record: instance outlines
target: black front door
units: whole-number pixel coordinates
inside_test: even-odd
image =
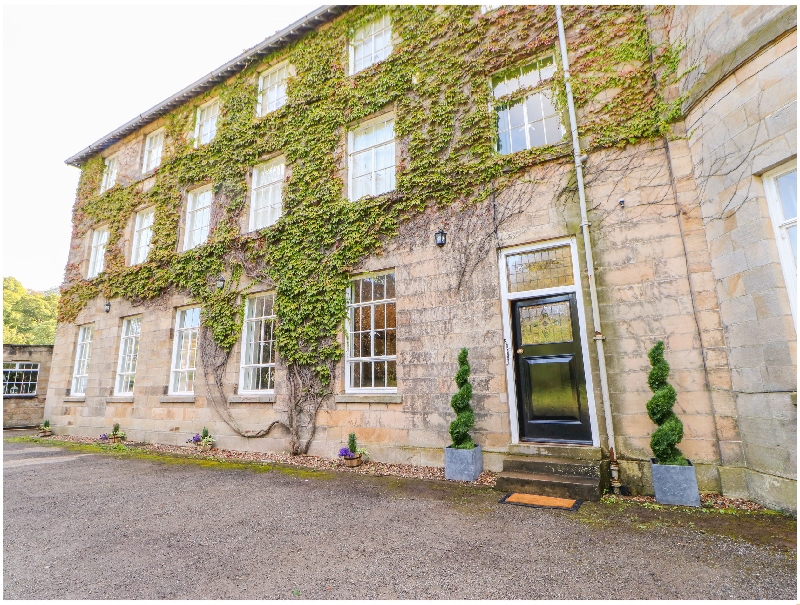
[[[513,301],[512,306],[518,415],[521,441],[564,441],[578,443],[591,443],[591,432],[576,299],[574,294],[557,295]]]

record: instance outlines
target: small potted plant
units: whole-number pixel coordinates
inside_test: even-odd
[[[117,443],[125,440],[126,434],[122,431],[120,431],[120,426],[118,422],[113,425],[113,429],[111,433],[107,435],[105,434],[101,435],[100,440],[111,443]],[[105,436],[105,439],[102,438]]]
[[[206,451],[210,450],[213,446],[214,441],[207,428],[204,426],[201,434],[196,434],[191,438],[187,440],[187,443],[191,443],[195,445],[200,451]]]
[[[456,418],[451,424],[449,430],[453,443],[445,448],[445,476],[446,480],[468,481],[472,482],[476,480],[483,470],[482,451],[480,445],[475,444],[469,433],[474,425],[474,412],[470,404],[472,397],[472,386],[469,381],[470,367],[468,360],[468,349],[462,348],[458,356],[459,368],[454,379],[459,389],[451,399],[451,406],[456,413]]]
[[[39,432],[38,437],[48,437],[52,435],[52,432],[50,428],[50,424],[49,420],[45,420],[39,427]]]
[[[357,467],[361,465],[363,461],[363,457],[368,456],[368,452],[363,448],[358,447],[355,433],[350,433],[348,439],[348,446],[340,449],[338,455],[344,462],[345,466],[352,467]]]
[[[648,376],[648,383],[654,395],[646,404],[648,415],[658,427],[652,435],[650,445],[655,457],[651,459],[651,471],[656,501],[663,504],[673,504],[697,507],[701,506],[695,468],[676,447],[683,437],[683,424],[672,409],[677,397],[675,389],[667,382],[669,366],[664,357],[664,341],[659,341],[648,353],[652,368]]]

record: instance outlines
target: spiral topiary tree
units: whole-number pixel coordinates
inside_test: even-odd
[[[683,424],[671,409],[676,401],[676,391],[667,381],[670,367],[664,357],[664,341],[658,341],[648,354],[652,368],[648,376],[648,384],[654,395],[646,404],[648,414],[651,420],[659,426],[652,435],[650,445],[657,462],[664,465],[676,465],[685,466],[689,463],[676,446],[683,438]]]
[[[471,449],[476,446],[469,433],[474,425],[474,412],[470,404],[472,397],[472,386],[468,379],[470,374],[470,366],[468,362],[468,350],[463,347],[458,356],[459,369],[456,374],[455,381],[460,390],[451,398],[451,406],[456,413],[456,418],[450,425],[449,432],[453,441],[450,447],[457,449]]]

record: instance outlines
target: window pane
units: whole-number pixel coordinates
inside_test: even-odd
[[[510,133],[511,139],[511,148],[514,152],[523,150],[527,148],[525,133],[525,128],[523,127],[512,129]]]
[[[544,145],[547,143],[545,123],[541,121],[539,121],[529,126],[529,138],[531,147],[535,147]]]
[[[542,110],[542,95],[540,94],[529,95],[525,101],[528,122],[534,122],[542,119],[543,115]]]
[[[797,217],[797,174],[796,170],[778,178],[777,181],[783,212],[783,217],[785,220]]]
[[[559,142],[564,138],[559,118],[555,116],[545,119],[544,126],[547,144],[554,144]]]
[[[796,262],[797,260],[797,225],[795,224],[787,228],[787,231],[794,256]]]
[[[386,370],[385,372],[386,363],[383,361],[378,361],[373,363],[374,371],[374,386],[379,387],[386,387]]]
[[[397,387],[396,361],[387,361],[387,370],[386,387]]]

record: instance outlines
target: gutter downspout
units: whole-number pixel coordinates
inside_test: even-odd
[[[571,87],[565,32],[560,5],[555,5],[556,16],[558,25],[559,42],[563,68],[572,139],[577,185],[580,205],[582,229],[593,319],[595,330],[594,340],[596,345],[601,387],[610,461],[611,485],[615,494],[620,494],[619,466],[616,458],[615,441],[603,341],[594,273],[594,267],[584,186],[582,164],[584,160],[580,149],[575,108]]]

